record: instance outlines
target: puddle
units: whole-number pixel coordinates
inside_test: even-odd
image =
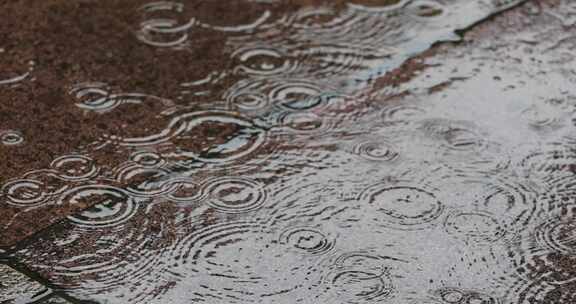
[[[320,0],[163,1],[50,1],[26,4],[18,1],[0,4],[0,17],[10,26],[0,29],[0,156],[5,160],[0,178],[0,303],[248,303],[567,304],[576,301],[574,270],[576,208],[575,149],[576,77],[573,66],[575,8],[569,0]]]

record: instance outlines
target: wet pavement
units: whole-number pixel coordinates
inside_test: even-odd
[[[223,303],[575,304],[576,300],[576,2],[569,0],[241,0],[229,1],[71,0],[0,1],[0,172],[0,303]]]

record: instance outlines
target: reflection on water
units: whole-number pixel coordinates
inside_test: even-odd
[[[575,76],[572,68],[575,6],[569,0],[381,0],[95,1],[66,2],[55,0],[27,8],[16,3],[0,5],[19,18],[33,14],[52,20],[24,29],[42,52],[35,61],[16,60],[18,51],[29,52],[24,43],[0,45],[0,62],[7,68],[0,73],[0,116],[0,153],[8,164],[27,152],[39,160],[0,175],[0,260],[9,278],[23,276],[22,282],[0,281],[0,303],[247,303],[568,304],[576,301],[576,195]],[[20,38],[12,32],[0,29],[0,37]],[[480,25],[464,39],[461,31]]]

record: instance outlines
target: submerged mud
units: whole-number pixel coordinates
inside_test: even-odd
[[[576,227],[575,126],[576,100],[573,46],[576,21],[576,7],[568,0],[503,0],[195,1],[14,1],[1,3],[0,54],[0,155],[5,161],[0,176],[0,256],[1,268],[0,297],[1,303],[326,303],[493,304],[572,303],[576,300],[574,231]]]

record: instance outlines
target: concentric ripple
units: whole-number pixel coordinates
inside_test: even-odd
[[[137,212],[137,202],[132,198],[122,194],[121,192],[109,191],[100,195],[107,195],[106,201],[90,208],[76,215],[70,216],[67,219],[76,226],[84,228],[93,229],[107,228],[120,225],[130,220]]]
[[[76,105],[81,108],[98,111],[98,110],[103,111],[112,109],[118,106],[120,101],[119,100],[110,98],[109,87],[105,83],[93,82],[88,83],[83,83],[73,86],[69,93],[79,100]]]
[[[147,19],[141,23],[136,35],[139,41],[151,46],[168,48],[173,47],[182,47],[189,41],[189,31],[196,23],[195,19],[181,20],[180,16],[185,6],[181,3],[166,1],[159,1],[146,4],[139,9]],[[170,18],[165,16],[170,14]]]
[[[377,161],[381,161],[392,162],[399,158],[400,154],[395,146],[391,142],[384,140],[379,140],[377,141],[366,141],[356,144],[353,149],[353,153],[358,155],[368,160]]]
[[[91,206],[100,203],[108,203],[112,202],[125,201],[128,199],[129,195],[126,191],[118,187],[112,185],[98,184],[92,185],[83,185],[72,188],[63,193],[58,199],[58,204],[70,205]]]
[[[331,267],[331,272],[325,278],[325,282],[328,286],[326,290],[328,300],[347,303],[379,303],[388,301],[394,296],[397,290],[394,280],[398,265],[406,263],[406,261],[391,257],[376,255],[367,251],[357,251],[345,253],[337,257]]]
[[[249,75],[262,76],[278,75],[279,74],[285,73],[291,69],[291,64],[286,55],[274,49],[268,48],[254,48],[250,49],[239,49],[231,56],[238,59],[239,65],[235,70],[238,73],[244,73]]]
[[[561,99],[551,99],[541,103],[533,105],[521,112],[521,115],[531,127],[538,131],[548,131],[560,129],[568,123],[569,114],[572,112],[569,106]]]
[[[40,183],[43,187],[43,192],[47,195],[51,196],[60,194],[64,191],[70,187],[69,181],[64,179],[60,176],[54,170],[49,169],[45,170],[35,170],[28,172],[22,176],[22,179],[34,180]]]
[[[302,112],[286,112],[279,115],[278,121],[278,125],[294,133],[303,134],[320,134],[328,132],[333,128],[333,124],[331,120],[318,115],[314,113]]]
[[[384,301],[392,296],[394,289],[392,281],[389,277],[382,274],[379,275],[368,272],[353,270],[343,271],[337,274],[331,279],[331,283],[334,295],[334,300],[340,299],[346,301],[346,303],[376,303]]]
[[[256,125],[253,121],[230,112],[201,111],[184,113],[175,117],[162,132],[145,137],[125,138],[121,140],[120,145],[135,147],[150,147],[161,143],[170,142],[176,146],[176,151],[162,155],[167,158],[190,158],[209,163],[219,163],[233,161],[250,155],[256,152],[267,141],[267,131],[263,128]]]
[[[17,131],[13,130],[6,130],[4,131],[0,131],[0,143],[1,143],[6,146],[14,146],[22,144],[25,140],[23,134]]]
[[[382,122],[386,125],[402,125],[406,124],[413,123],[418,120],[423,118],[426,113],[424,109],[418,106],[404,103],[402,104],[392,105],[385,107],[382,111],[381,116]]]
[[[298,227],[294,228],[290,228],[281,233],[279,241],[280,244],[286,245],[304,253],[315,255],[325,254],[333,249],[335,245],[335,240],[326,235],[320,231],[313,228],[305,227]]]
[[[299,111],[310,110],[319,107],[325,103],[325,96],[320,88],[312,84],[305,82],[290,82],[283,85],[279,85],[272,90],[270,94],[270,98],[274,104],[279,105],[288,110]]]
[[[432,18],[437,18],[442,16],[446,12],[446,8],[440,3],[436,1],[424,0],[415,0],[417,1],[412,1],[405,7],[410,16],[420,19],[426,20]]]
[[[540,226],[536,228],[535,235],[536,239],[540,245],[554,252],[559,252],[565,254],[571,255],[576,253],[576,224],[573,217],[568,217],[566,218],[554,218],[541,224]]]
[[[266,92],[268,83],[264,81],[250,81],[244,80],[238,82],[234,85],[225,93],[224,98],[231,110],[237,110],[243,112],[249,112],[266,110],[270,104],[269,98]]]
[[[514,297],[511,297],[511,301],[516,304],[548,303],[555,304],[574,303],[576,300],[576,293],[574,293],[575,283],[556,284],[552,284],[545,282],[533,282],[524,286],[524,289],[520,290]]]
[[[486,243],[490,244],[499,240],[507,233],[506,229],[495,216],[485,212],[465,212],[453,214],[447,218],[444,224],[446,231],[453,236],[466,242],[481,243]]]
[[[549,174],[566,172],[570,172],[573,168],[574,160],[576,160],[576,149],[568,143],[560,142],[556,142],[540,146],[536,149],[533,149],[528,155],[518,162],[517,166],[532,175]]]
[[[376,184],[363,191],[359,198],[361,202],[368,204],[374,208],[374,213],[370,215],[374,217],[374,221],[379,222],[383,225],[399,229],[422,229],[423,226],[433,223],[443,212],[444,206],[441,202],[437,200],[434,194],[414,186],[403,186],[383,184]]]
[[[193,202],[201,200],[204,196],[201,186],[193,180],[189,178],[177,178],[168,180],[167,183],[174,186],[168,186],[169,189],[173,189],[170,193],[166,194],[166,197],[171,200],[177,202],[182,202],[186,203]]]
[[[142,167],[153,168],[160,167],[167,162],[161,155],[155,152],[149,151],[137,151],[131,155],[131,160]]]
[[[575,258],[576,246],[574,228],[576,209],[576,205],[565,205],[563,206],[549,206],[546,212],[542,214],[539,223],[524,231],[523,236],[511,250],[508,256],[515,267],[516,271],[520,277],[514,290],[518,292],[525,292],[543,294],[548,293],[539,289],[545,287],[549,284],[559,287],[565,284],[573,284],[576,273]]]
[[[413,0],[387,0],[383,1],[379,0],[351,0],[349,5],[355,9],[368,11],[373,12],[383,12],[400,9],[406,6],[409,3]]]
[[[262,226],[253,222],[230,222],[222,224],[217,224],[194,230],[189,233],[170,250],[173,262],[172,271],[188,280],[186,286],[178,286],[168,294],[168,299],[186,299],[192,302],[202,301],[207,298],[214,299],[219,303],[223,303],[230,297],[242,302],[254,302],[265,299],[271,302],[286,303],[286,300],[300,302],[314,296],[314,291],[320,283],[321,270],[315,262],[317,258],[312,255],[303,256],[291,250],[287,251],[283,246],[273,245],[274,239],[268,238]],[[191,286],[195,286],[197,293],[183,292]]]
[[[503,216],[507,219],[506,224],[513,226],[520,228],[528,224],[532,221],[537,210],[537,197],[539,189],[534,185],[528,181],[519,178],[496,176],[491,176],[477,185],[480,187],[477,191],[473,187],[471,191],[475,191],[479,194],[478,201],[476,202],[478,209]],[[474,186],[470,185],[470,188]]]
[[[429,119],[422,122],[420,129],[424,134],[424,135],[437,140],[446,149],[453,152],[476,152],[484,150],[489,143],[479,129],[472,124],[464,121],[459,121],[439,119]]]
[[[450,287],[448,287],[435,290],[432,292],[434,296],[444,303],[451,304],[497,304],[501,303],[500,299],[488,294],[483,293],[476,291]]]
[[[266,202],[268,194],[264,187],[261,183],[250,179],[237,177],[225,177],[216,179],[206,182],[203,186],[203,191],[209,198],[208,203],[217,210],[226,213],[243,213],[253,211],[260,208]]]
[[[117,175],[117,179],[124,185],[126,185],[126,189],[132,194],[145,197],[153,197],[169,193],[174,189],[175,185],[165,182],[166,178],[171,174],[168,170],[160,168],[151,168],[136,166],[129,166],[122,169]]]
[[[69,94],[73,95],[77,100],[76,106],[82,109],[98,112],[108,112],[118,107],[123,104],[134,103],[141,103],[146,98],[158,98],[153,96],[149,96],[145,94],[137,93],[122,93],[116,94],[111,92],[112,88],[108,84],[97,82],[86,82],[84,83],[80,83],[75,85],[70,89]]]
[[[7,203],[19,207],[33,207],[42,204],[46,200],[48,195],[44,190],[44,184],[39,181],[31,179],[18,179],[5,183],[2,187],[2,192],[7,199]]]
[[[80,155],[66,155],[56,159],[51,163],[51,167],[55,170],[57,175],[63,179],[71,181],[81,181],[88,180],[94,177],[98,174],[98,168],[94,160],[86,156]]]

